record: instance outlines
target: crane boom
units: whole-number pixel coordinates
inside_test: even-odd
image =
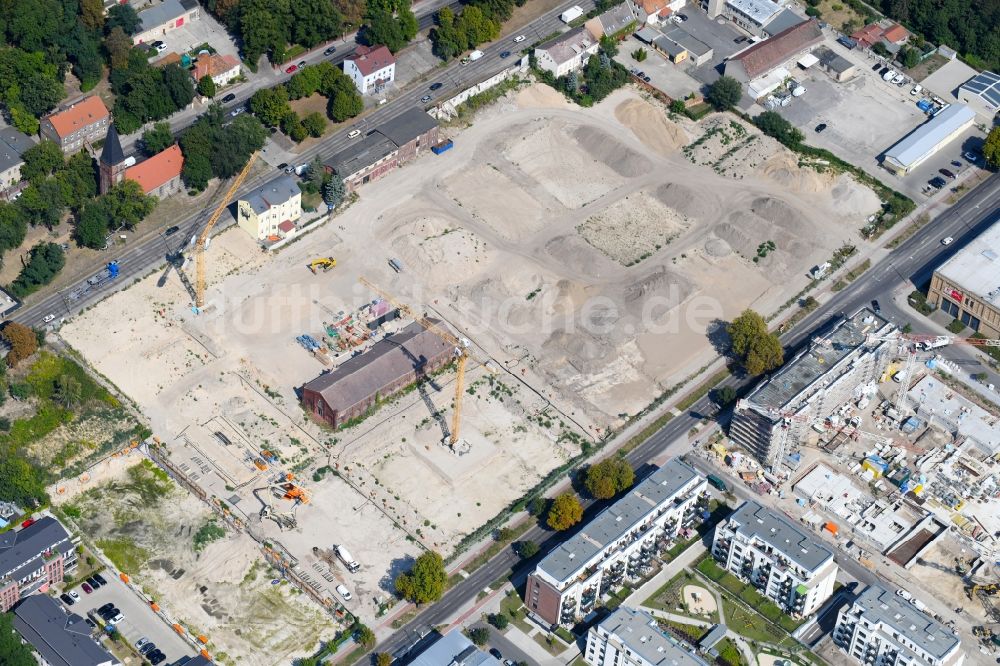
[[[202,308],[204,304],[204,296],[206,284],[205,275],[206,266],[205,247],[211,231],[215,225],[231,199],[247,177],[259,153],[255,151],[249,158],[246,164],[230,185],[226,193],[209,219],[197,240],[195,249],[197,264],[196,275],[195,304],[198,309]]]

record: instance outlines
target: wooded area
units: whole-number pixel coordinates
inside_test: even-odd
[[[871,3],[888,16],[902,23],[907,27],[918,32],[927,40],[936,45],[946,45],[958,51],[969,63],[978,68],[996,70],[1000,69],[1000,3],[995,0],[876,0]]]

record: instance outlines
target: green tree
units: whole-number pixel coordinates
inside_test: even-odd
[[[30,647],[22,642],[20,636],[13,627],[13,613],[2,613],[0,617],[0,661],[6,666],[37,666],[37,662]],[[0,469],[0,472],[7,472],[7,469]],[[22,500],[12,500],[20,502]]]
[[[24,240],[27,228],[27,223],[21,210],[15,204],[0,202],[0,252],[19,247]]]
[[[134,35],[138,30],[140,22],[138,15],[134,7],[129,3],[119,3],[112,6],[109,10],[104,26],[105,34],[109,34],[114,28],[119,27],[128,35]]]
[[[15,322],[9,322],[0,331],[0,335],[11,348],[6,358],[6,365],[13,368],[36,352],[38,348],[37,339],[34,332],[31,328]]]
[[[369,2],[364,24],[360,30],[359,37],[363,43],[371,46],[380,45],[385,45],[391,52],[396,53],[408,44],[416,34],[418,27],[418,22],[407,4],[395,13],[383,7],[374,7]]]
[[[100,249],[104,246],[109,229],[110,221],[106,206],[99,199],[86,204],[78,216],[74,231],[74,238],[79,245],[95,249]]]
[[[96,196],[98,189],[98,175],[94,159],[86,152],[81,150],[69,158],[64,167],[55,174],[55,182],[59,187],[63,204],[72,211],[79,211],[86,201]]]
[[[487,621],[498,630],[503,631],[509,626],[509,619],[507,615],[503,613],[494,613],[489,615],[488,616]]]
[[[326,118],[320,112],[312,112],[301,119],[301,123],[308,132],[311,137],[321,137],[325,131],[327,122]]]
[[[276,86],[271,88],[263,88],[254,93],[250,101],[250,110],[263,124],[276,128],[291,110],[288,92],[284,86]]]
[[[916,48],[904,47],[898,57],[900,62],[908,69],[915,67],[920,63],[920,53]]]
[[[110,67],[115,70],[125,68],[128,64],[130,55],[133,45],[132,38],[119,26],[115,26],[104,40],[104,48],[107,55]]]
[[[995,170],[1000,168],[1000,127],[995,126],[990,131],[983,145],[982,152],[984,159],[988,167]]]
[[[217,90],[215,82],[209,75],[204,75],[199,81],[197,87],[197,91],[201,96],[210,98],[215,97]]]
[[[31,226],[45,226],[50,229],[56,226],[60,221],[64,208],[62,189],[55,179],[50,178],[28,186],[22,192],[16,203]]]
[[[592,465],[587,469],[585,477],[585,486],[588,492],[596,499],[609,499],[614,496],[632,486],[634,479],[634,470],[624,458],[612,457]]]
[[[796,148],[801,144],[804,139],[804,135],[787,120],[775,111],[765,111],[754,118],[754,124],[766,134],[776,139],[784,145],[790,148]]]
[[[337,207],[343,200],[346,194],[346,186],[343,180],[338,174],[333,173],[323,186],[322,191],[322,197],[327,206],[333,208]]]
[[[187,186],[198,191],[203,191],[207,186],[208,182],[212,177],[212,169],[210,160],[205,154],[196,154],[186,158],[182,170],[182,179]]]
[[[364,109],[363,101],[359,94],[355,91],[339,91],[330,100],[328,104],[328,116],[336,122],[343,122],[360,114]]]
[[[23,152],[22,156],[24,163],[21,168],[21,175],[23,179],[33,182],[37,182],[53,174],[59,169],[63,167],[65,162],[64,155],[61,149],[54,141],[44,140]]]
[[[727,326],[727,332],[730,338],[732,351],[740,361],[747,373],[751,375],[757,375],[780,367],[783,362],[783,349],[777,336],[769,332],[765,321],[757,312],[747,309]]]
[[[470,641],[478,647],[483,647],[488,643],[490,636],[490,632],[488,628],[482,627],[476,627],[469,630],[468,632]]]
[[[686,106],[683,100],[679,99],[676,99],[671,102],[670,110],[675,113],[684,113],[686,109]]]
[[[559,531],[567,530],[579,522],[583,515],[583,507],[577,495],[571,491],[567,491],[556,497],[551,504],[546,521],[548,526],[553,529]]]
[[[465,50],[466,44],[466,39],[464,35],[460,36],[457,31],[454,11],[446,5],[435,15],[436,25],[430,32],[433,53],[444,60],[450,60]]]
[[[742,87],[738,80],[729,76],[723,76],[710,85],[705,98],[714,107],[718,110],[726,110],[737,104],[741,98],[742,94]]]
[[[294,100],[310,96],[320,90],[323,84],[324,78],[329,75],[329,69],[335,69],[332,63],[325,61],[316,65],[306,66],[294,74],[285,85],[289,98]]]
[[[97,37],[98,32],[88,30],[79,19],[70,31],[63,38],[62,45],[71,64],[73,73],[81,81],[81,91],[91,90],[99,82],[103,72],[103,62],[100,50],[100,43]]]
[[[877,55],[884,58],[888,58],[892,55],[886,46],[880,41],[873,44],[871,50]]]
[[[162,68],[163,84],[173,102],[174,108],[167,115],[185,107],[193,101],[195,94],[194,86],[189,72],[185,70],[175,63],[171,63]]]
[[[417,558],[409,572],[401,574],[396,578],[395,585],[396,591],[404,598],[417,604],[429,603],[439,600],[444,592],[447,576],[442,558],[437,552],[429,551],[422,554]]]
[[[376,637],[372,629],[365,625],[359,623],[355,630],[355,638],[357,643],[365,648],[370,649],[376,644]]]
[[[642,62],[646,60],[648,56],[648,51],[641,47],[636,50],[632,52],[632,58],[638,62]]]
[[[168,122],[158,122],[151,128],[144,133],[141,140],[141,147],[144,153],[148,156],[152,156],[160,152],[173,145],[174,139]]]
[[[519,542],[517,548],[517,552],[522,558],[527,559],[535,556],[539,551],[539,547],[537,543],[532,540],[526,540]]]
[[[714,400],[717,404],[723,407],[728,406],[737,400],[737,392],[735,388],[731,386],[722,386],[715,391]]]
[[[132,229],[155,208],[157,201],[155,197],[144,194],[140,185],[135,181],[126,179],[112,187],[102,198],[102,202],[106,208],[109,218],[116,224],[122,225],[127,229]]]
[[[91,31],[98,32],[102,30],[105,21],[104,10],[104,6],[102,0],[80,0],[80,19],[84,27]]]
[[[37,244],[29,253],[29,259],[16,279],[8,286],[8,291],[16,296],[21,297],[28,295],[42,286],[51,282],[63,267],[65,262],[64,254],[59,245],[45,242]]]
[[[381,652],[376,655],[376,666],[391,666],[393,659],[390,653]]]
[[[308,48],[329,40],[339,34],[342,21],[341,16],[330,0],[297,0],[289,4],[292,16],[290,24],[291,28],[290,41],[300,44]]]

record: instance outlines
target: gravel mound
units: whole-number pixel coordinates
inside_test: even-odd
[[[597,161],[603,163],[620,175],[627,178],[637,177],[648,172],[651,167],[650,163],[646,158],[631,150],[607,132],[591,126],[579,126],[572,133],[573,137],[581,147]]]

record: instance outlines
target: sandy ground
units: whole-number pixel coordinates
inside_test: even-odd
[[[757,658],[758,666],[799,666],[799,662],[786,658],[782,658],[766,653],[758,653]]]
[[[683,589],[683,598],[688,607],[692,612],[700,614],[709,614],[718,610],[717,602],[714,595],[704,587],[691,585],[686,585]]]

